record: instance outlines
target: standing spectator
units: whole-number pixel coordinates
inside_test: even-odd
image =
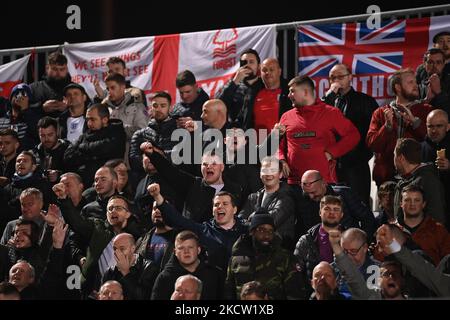
[[[59,132],[60,138],[70,141],[71,143],[75,143],[76,141],[87,129],[86,113],[87,107],[90,103],[90,100],[83,86],[74,83],[64,87],[64,100],[68,107],[67,110],[63,111],[59,117],[58,116]]]
[[[432,40],[433,44],[433,48],[439,49],[444,52],[444,64],[445,64],[443,72],[446,77],[450,75],[450,31],[442,31],[434,35]],[[427,73],[425,69],[425,62],[417,67],[416,74],[417,83],[422,83],[427,77]]]
[[[202,106],[209,98],[208,94],[203,89],[198,87],[196,79],[193,73],[188,70],[184,70],[177,75],[176,80],[176,86],[179,92],[181,101],[175,104],[172,109],[171,116],[177,118],[176,122],[178,128],[185,128],[186,122],[191,121],[201,121]]]
[[[422,143],[422,158],[423,162],[433,162],[439,171],[439,178],[444,188],[445,200],[447,208],[446,213],[447,229],[450,230],[450,149],[450,135],[449,131],[450,127],[447,113],[442,110],[439,109],[431,111],[427,117],[427,135],[425,139]]]
[[[307,279],[311,280],[313,277],[313,270],[322,260],[330,264],[333,260],[333,255],[329,240],[328,234],[330,230],[336,230],[340,227],[340,223],[343,217],[342,202],[340,198],[338,197],[327,195],[322,198],[320,202],[320,214],[321,222],[310,229],[297,242],[294,254],[297,259],[297,269],[305,275]]]
[[[66,171],[64,160],[64,153],[70,144],[67,140],[59,139],[58,132],[58,124],[56,119],[45,116],[39,120],[38,125],[37,123],[40,142],[35,148],[35,154],[37,155],[39,164],[39,169],[51,184],[55,184],[62,173]]]
[[[38,108],[43,111],[47,115],[56,118],[64,111],[67,109],[67,105],[63,100],[64,92],[64,88],[71,83],[71,77],[68,71],[67,62],[67,57],[57,51],[48,55],[48,62],[46,66],[46,74],[43,78],[43,80],[31,84],[31,90],[34,98],[30,100],[30,108]]]
[[[123,158],[125,151],[126,135],[121,121],[116,119],[110,119],[109,111],[107,106],[102,104],[93,104],[87,111],[86,116],[88,131],[82,134],[78,140],[65,151],[64,160],[67,166],[82,177],[84,186],[91,186],[96,170],[102,166],[107,160],[118,158]]]
[[[106,64],[108,68],[107,73],[108,76],[115,73],[121,75],[125,78],[129,75],[129,70],[126,66],[125,61],[119,57],[111,57],[107,60]],[[129,80],[126,80],[126,91],[132,95],[136,102],[143,103],[147,107],[146,95],[145,95],[144,91],[138,88],[132,86]],[[99,103],[105,98],[107,94],[107,90],[105,90],[101,87],[98,78],[94,82],[95,91],[97,95],[93,98],[95,103]]]
[[[320,210],[320,203],[322,198],[327,195],[335,196],[339,196],[342,202],[344,215],[341,224],[346,228],[355,227],[363,229],[370,239],[376,230],[376,221],[372,212],[369,207],[364,204],[349,187],[329,184],[326,183],[318,171],[314,170],[308,170],[303,175],[301,185],[303,190],[297,205],[297,231],[302,235],[309,229],[320,222],[320,218],[317,214]]]
[[[166,154],[169,156],[173,148],[177,143],[176,141],[172,141],[171,138],[172,132],[177,128],[176,124],[176,120],[169,116],[172,100],[171,96],[167,93],[162,91],[156,93],[151,100],[151,106],[153,118],[149,121],[148,126],[135,132],[132,137],[130,145],[129,160],[134,178],[138,180],[142,178],[145,174],[142,169],[142,151],[140,150],[140,146],[144,141],[148,141],[159,147]]]
[[[401,220],[402,216],[402,212],[400,206],[402,190],[407,186],[414,184],[421,187],[427,200],[427,205],[425,211],[426,214],[432,217],[437,221],[445,225],[446,221],[446,206],[443,185],[439,179],[436,167],[432,164],[422,163],[421,151],[421,147],[420,143],[410,138],[404,138],[397,141],[394,153],[394,161],[395,167],[402,179],[397,183],[394,201],[394,213],[397,218]]]
[[[377,225],[380,226],[383,224],[392,223],[396,223],[397,219],[394,212],[394,200],[395,194],[396,182],[392,181],[387,181],[382,183],[377,192],[378,199],[378,203],[380,210],[376,214]]]
[[[309,77],[299,76],[289,81],[289,96],[295,108],[283,114],[280,120],[280,124],[286,126],[286,132],[280,143],[278,154],[283,164],[283,172],[289,184],[298,184],[305,171],[312,169],[318,170],[326,182],[338,182],[335,169],[336,159],[346,154],[356,146],[360,138],[360,134],[354,125],[336,108],[327,105],[316,98],[314,83]]]
[[[374,111],[378,106],[376,100],[370,96],[355,90],[352,86],[352,75],[348,67],[343,64],[337,64],[330,70],[329,77],[331,85],[322,100],[329,105],[333,105],[341,110],[345,117],[351,121],[359,131],[361,138],[358,145],[350,152],[338,159],[337,166],[337,171],[338,181],[345,183],[353,189],[365,203],[368,207],[370,204],[370,191],[371,179],[368,161],[372,158],[373,154],[371,150],[366,146],[365,140],[369,127],[372,115]]]
[[[418,86],[414,76],[414,72],[410,69],[401,69],[393,74],[391,81],[391,88],[396,97],[390,104],[380,107],[373,113],[369,130],[367,134],[366,141],[369,147],[375,154],[375,163],[373,171],[373,179],[379,187],[383,182],[394,179],[395,170],[394,165],[394,151],[397,139],[404,138],[413,138],[420,142],[424,140],[426,133],[426,117],[431,110],[431,106],[418,102],[419,94]]]
[[[249,195],[248,199],[239,215],[242,218],[250,220],[252,214],[260,208],[265,208],[274,220],[275,227],[282,240],[282,246],[292,252],[295,247],[295,242],[299,237],[295,238],[295,202],[290,193],[290,189],[286,183],[280,181],[282,174],[282,167],[279,161],[276,157],[272,156],[261,159],[261,171],[260,175],[264,188],[255,193]]]
[[[143,103],[136,102],[130,93],[125,91],[126,83],[125,78],[119,74],[111,74],[104,79],[108,89],[108,96],[104,99],[102,103],[108,106],[111,119],[119,119],[122,121],[126,134],[128,143],[130,142],[133,134],[138,130],[146,127],[149,119],[148,115],[146,113],[146,109]]]
[[[435,108],[439,108],[445,110],[446,112],[450,112],[450,74],[444,74],[445,59],[445,55],[442,50],[435,48],[431,48],[424,54],[424,64],[427,77],[425,78],[419,83],[420,97]]]
[[[230,121],[236,121],[238,117],[243,110],[248,110],[250,105],[253,105],[258,89],[262,87],[262,82],[259,74],[261,61],[258,52],[255,50],[250,48],[243,51],[240,56],[240,67],[237,71],[232,79],[217,93],[216,98],[223,100],[228,109],[229,117]],[[252,120],[251,117],[246,117],[246,119]]]

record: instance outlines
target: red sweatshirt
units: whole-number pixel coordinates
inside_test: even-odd
[[[318,170],[326,182],[330,183],[337,182],[335,167],[336,159],[342,156],[353,149],[358,143],[360,139],[360,135],[356,127],[343,115],[339,109],[328,105],[318,99],[314,105],[305,106],[292,109],[283,114],[280,120],[281,124],[285,125],[287,130],[284,138],[280,141],[279,152],[280,160],[286,160],[291,171],[288,181],[289,184],[296,184],[300,183],[303,173],[308,170]],[[333,160],[329,161],[326,159],[325,150],[333,156]],[[340,137],[338,143],[336,139],[336,134]]]

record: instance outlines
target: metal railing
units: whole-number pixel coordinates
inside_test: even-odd
[[[283,77],[288,78],[295,76],[298,72],[298,43],[297,30],[298,26],[308,24],[315,24],[351,22],[361,22],[366,20],[372,15],[368,14],[361,14],[359,15],[352,15],[340,17],[318,19],[286,23],[276,24],[277,36],[278,57],[283,70]],[[34,59],[29,61],[28,70],[23,81],[28,82],[37,81],[44,72],[45,65],[47,60],[48,54],[64,46],[64,44],[59,45],[55,45],[36,47],[8,49],[0,50],[0,65],[17,59],[31,53],[35,53]],[[442,15],[447,15],[450,11],[450,4],[443,5],[423,7],[400,10],[388,11],[380,13],[381,19],[387,20],[388,19],[392,20],[396,19]]]

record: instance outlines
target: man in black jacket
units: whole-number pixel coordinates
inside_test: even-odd
[[[431,111],[427,117],[427,135],[425,139],[421,144],[422,150],[422,162],[433,162],[439,171],[439,178],[443,185],[445,193],[445,200],[447,207],[446,213],[447,229],[450,230],[450,160],[450,138],[448,114],[442,110],[439,109]]]
[[[68,72],[67,63],[67,59],[61,52],[54,52],[48,55],[48,63],[46,66],[46,75],[43,80],[31,84],[31,88],[33,96],[30,107],[42,109],[46,115],[57,118],[61,113],[67,109],[67,105],[63,100],[63,93],[64,89],[68,84],[72,83],[70,74]]]
[[[240,67],[232,79],[216,94],[216,98],[223,100],[228,109],[229,117],[230,121],[236,121],[241,111],[245,108],[247,104],[252,104],[257,91],[256,87],[260,87],[262,82],[259,76],[260,63],[261,61],[258,52],[255,50],[250,48],[242,51],[240,58]]]
[[[370,193],[371,179],[368,161],[372,158],[373,154],[366,144],[365,139],[371,120],[373,111],[378,107],[376,100],[372,97],[361,92],[355,91],[352,86],[352,75],[348,67],[343,64],[336,64],[330,71],[329,75],[330,83],[330,88],[322,99],[326,104],[339,108],[345,116],[353,123],[360,133],[361,138],[358,145],[351,151],[342,157],[338,159],[337,168],[338,182],[346,184],[355,191],[368,207],[370,205]]]
[[[20,145],[18,136],[16,131],[12,129],[5,129],[0,131],[0,187],[2,187],[9,183],[15,171],[15,165],[16,159]]]
[[[46,116],[41,118],[37,124],[40,142],[35,148],[34,152],[37,156],[39,164],[39,170],[47,179],[52,184],[56,183],[60,175],[64,172],[66,172],[64,161],[64,154],[70,143],[65,140],[59,139],[57,126],[58,125],[57,121],[50,117]]]
[[[153,184],[148,187],[149,192],[155,200],[155,205],[157,205],[165,222],[169,225],[180,230],[186,229],[194,232],[199,235],[199,240],[202,246],[207,250],[208,262],[216,266],[225,273],[233,245],[240,235],[247,233],[247,228],[240,219],[235,216],[237,209],[234,198],[230,193],[223,191],[219,192],[213,199],[213,218],[202,223],[195,222],[180,215],[172,205],[165,201],[160,192],[160,188],[158,184]]]
[[[223,178],[222,173],[224,169],[224,165],[220,156],[211,153],[203,155],[201,168],[202,178],[194,176],[179,169],[172,164],[158,152],[154,152],[151,143],[147,142],[141,145],[141,148],[148,157],[159,173],[171,186],[173,186],[179,197],[183,199],[185,204],[183,212],[184,216],[198,222],[208,221],[212,215],[211,205],[213,197],[220,191],[228,191],[236,198],[238,207],[240,207],[241,195],[242,190],[240,186]]]
[[[64,155],[64,160],[67,166],[69,166],[83,178],[83,182],[86,187],[92,185],[95,172],[99,168],[107,161],[111,159],[124,158],[126,137],[122,122],[116,119],[110,119],[109,111],[107,106],[103,104],[94,104],[87,110],[86,117],[88,127],[88,131],[82,134],[75,144],[71,145],[66,151]]]
[[[344,215],[341,223],[345,228],[356,227],[365,231],[370,241],[376,229],[376,220],[370,208],[354,193],[352,189],[346,186],[334,185],[328,185],[317,170],[308,170],[303,175],[301,181],[301,186],[303,191],[299,198],[297,205],[297,211],[299,216],[297,218],[299,223],[297,232],[303,234],[312,227],[321,221],[318,214],[320,202],[323,196],[327,195],[340,196],[343,202],[343,211]]]
[[[72,83],[64,88],[64,100],[68,107],[58,118],[59,130],[59,134],[62,139],[65,139],[74,144],[81,134],[87,131],[86,112],[87,107],[90,103],[90,100],[83,86]]]
[[[114,256],[116,261],[116,265],[108,269],[102,277],[102,284],[109,280],[117,280],[122,286],[126,300],[146,300],[150,299],[151,291],[155,280],[158,274],[159,270],[158,266],[150,260],[145,259],[138,254],[134,254],[136,247],[134,238],[131,234],[125,233],[121,233],[112,240],[113,244]]]
[[[260,175],[264,188],[255,193],[250,194],[243,209],[238,215],[242,218],[250,220],[254,213],[260,208],[265,208],[274,220],[275,227],[282,240],[282,246],[288,250],[293,251],[295,246],[295,242],[299,236],[295,234],[295,203],[294,199],[291,195],[289,186],[284,182],[280,181],[282,174],[282,165],[276,157],[271,156],[261,160],[261,171]]]
[[[142,152],[140,149],[140,145],[145,141],[149,141],[163,150],[165,154],[170,155],[170,153],[177,142],[171,140],[172,132],[177,128],[175,119],[171,118],[169,115],[172,99],[168,93],[162,91],[155,93],[151,101],[151,105],[153,117],[149,122],[147,127],[139,130],[134,133],[131,139],[129,155],[129,160],[131,168],[136,180],[140,179],[144,174],[142,167]]]
[[[152,292],[151,300],[169,300],[173,291],[176,280],[182,275],[191,274],[202,280],[203,286],[201,300],[215,300],[219,299],[223,296],[224,278],[221,272],[216,268],[199,259],[201,249],[197,235],[191,231],[182,231],[177,236],[175,240],[175,246],[173,259],[167,264],[162,272],[158,276],[155,282]]]

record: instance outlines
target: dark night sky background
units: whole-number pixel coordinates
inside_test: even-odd
[[[12,1],[2,2],[2,15],[0,22],[3,36],[0,42],[0,49],[58,44],[62,44],[66,41],[72,43],[104,40],[116,38],[155,35],[210,30],[224,28],[288,22],[365,13],[367,6],[371,4],[378,4],[383,11],[411,8],[449,3],[449,1],[410,1],[402,4],[394,0],[353,1],[349,2],[339,1],[271,0],[275,5],[262,4],[262,0],[257,2],[228,0],[202,2],[193,0],[187,1],[174,0],[146,1],[124,0],[80,1]],[[82,15],[81,22],[82,30],[67,30],[66,25],[66,8],[73,3],[80,6]],[[110,20],[110,33],[105,33],[103,25]],[[111,13],[107,14],[106,3],[110,3]]]

